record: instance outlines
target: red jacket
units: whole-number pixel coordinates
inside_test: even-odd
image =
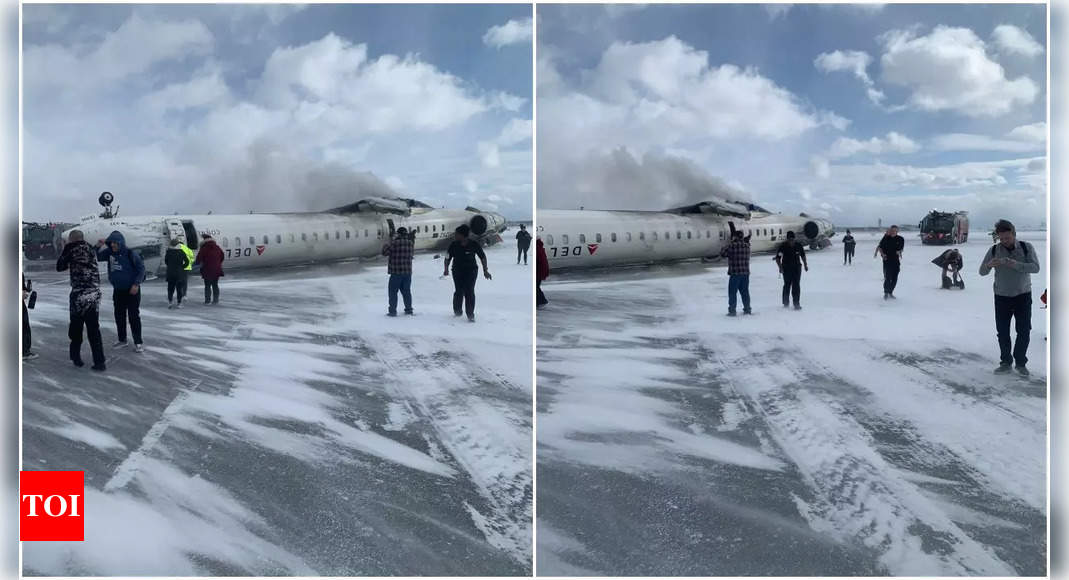
[[[222,265],[224,258],[224,253],[214,240],[209,239],[202,243],[195,260],[195,264],[201,264],[201,277],[207,280],[215,280],[224,276]]]
[[[542,240],[538,238],[537,243],[537,254],[536,258],[537,270],[537,279],[540,281],[546,279],[549,275],[550,271],[548,259]]]

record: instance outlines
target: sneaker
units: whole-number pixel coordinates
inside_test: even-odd
[[[994,372],[996,374],[1008,374],[1011,370],[1011,365],[1008,363],[1003,363],[996,368]]]
[[[205,300],[204,303],[206,305],[210,305],[211,303],[211,301],[209,300]]]
[[[134,351],[137,353],[143,353],[145,349],[144,348],[143,344],[135,344]]]
[[[744,309],[743,314],[746,315],[752,315],[752,310],[750,309]]]
[[[115,341],[117,342],[113,343],[112,348],[123,348],[128,346],[128,342],[126,341]]]
[[[1019,375],[1024,376],[1029,376],[1030,374],[1026,366],[1022,365],[1016,365],[1015,369]]]
[[[168,309],[174,309],[175,307],[176,306],[172,303],[169,303],[168,305]]]
[[[32,352],[27,352],[22,355],[22,359],[25,361],[26,360],[32,360],[37,358],[40,356],[36,353]]]
[[[795,309],[793,310],[801,310],[802,308],[799,304],[795,304],[793,308]]]
[[[411,309],[409,309],[404,311],[404,314],[410,316],[414,315],[414,311]]]
[[[80,359],[72,359],[72,362],[74,366],[79,368],[83,367],[85,363]]]
[[[473,315],[471,315],[467,317],[469,322],[472,323],[476,322],[475,321],[475,316]]]
[[[727,316],[731,317],[735,317],[736,316],[736,312],[734,311],[729,311],[727,314]]]
[[[183,308],[183,304],[182,303],[178,303],[176,306],[176,309],[181,309]]]
[[[101,364],[92,366],[91,369],[95,371],[105,371],[106,369],[106,365],[102,363]]]

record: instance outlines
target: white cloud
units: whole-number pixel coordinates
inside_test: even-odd
[[[1017,54],[1029,57],[1034,57],[1043,54],[1044,49],[1027,31],[1012,25],[1003,24],[996,27],[992,35],[994,41],[1000,52],[1007,54]]]
[[[952,134],[940,135],[932,139],[932,144],[935,149],[945,151],[993,151],[1016,152],[1030,152],[1043,151],[1046,146],[1046,123],[1041,122],[1014,128],[1002,137],[994,137],[985,135],[956,133]]]
[[[807,187],[803,187],[798,189],[799,196],[804,200],[809,202],[812,198],[812,194],[811,190]]]
[[[885,138],[873,137],[866,141],[861,141],[851,138],[841,137],[836,140],[825,154],[826,158],[832,160],[850,157],[859,153],[867,153],[875,155],[888,153],[907,154],[918,151],[920,147],[911,139],[895,132],[889,132]]]
[[[762,6],[766,11],[770,20],[774,21],[785,16],[791,10],[792,6],[791,4],[763,4]]]
[[[885,82],[907,88],[910,92],[908,106],[925,111],[951,111],[971,117],[996,116],[1006,114],[1018,106],[1033,103],[1039,91],[1035,83],[1027,77],[1008,80],[1002,66],[988,57],[985,44],[969,29],[938,26],[928,36],[917,36],[915,31],[893,30],[881,36],[886,51],[881,58],[882,78]]]
[[[528,99],[500,91],[491,94],[488,100],[488,105],[493,108],[500,109],[511,112],[518,112],[527,102]]]
[[[532,18],[528,18],[521,20],[510,20],[504,24],[491,27],[483,36],[483,40],[484,44],[500,49],[502,47],[514,44],[525,43],[530,43],[532,39]]]
[[[230,97],[230,92],[218,67],[209,67],[197,73],[188,81],[170,84],[163,88],[141,98],[141,103],[158,113],[173,110],[182,110],[221,103]]]
[[[884,93],[874,87],[874,82],[868,74],[867,69],[872,60],[871,56],[861,51],[837,51],[819,54],[814,61],[816,68],[824,73],[842,71],[851,72],[856,77],[862,81],[866,87],[866,95],[873,103],[878,104],[885,98]]]
[[[384,179],[385,183],[395,190],[400,191],[404,189],[404,183],[402,179],[396,176],[391,176]]]
[[[494,168],[500,166],[500,149],[512,147],[530,140],[532,136],[533,124],[532,120],[516,119],[511,119],[493,141],[481,141],[476,145],[483,167]]]

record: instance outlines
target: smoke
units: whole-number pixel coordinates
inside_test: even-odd
[[[539,164],[539,207],[549,209],[574,209],[581,205],[594,209],[660,210],[709,200],[752,201],[752,196],[743,190],[729,185],[688,159],[671,155],[647,152],[639,159],[625,147],[619,147],[608,153],[589,152],[585,158],[566,162],[559,154],[553,157],[552,166]]]
[[[316,161],[309,156],[266,139],[261,139],[248,146],[244,156],[229,160],[206,178],[206,183],[182,205],[189,210],[198,209],[215,213],[275,212],[284,211],[321,211],[348,204],[367,197],[399,197],[398,193],[384,181],[372,173],[358,170],[337,161]]]

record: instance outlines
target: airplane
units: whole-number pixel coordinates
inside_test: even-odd
[[[784,239],[787,231],[794,231],[798,240],[814,249],[826,248],[835,234],[833,225],[827,220],[811,217],[803,213],[796,217],[773,213],[755,204],[717,200],[661,211],[579,210],[538,210],[536,232],[543,242],[552,269],[571,269],[654,263],[696,259],[720,259],[720,251],[729,241],[736,228],[749,236],[752,253],[772,252]]]
[[[341,207],[319,212],[136,216],[121,217],[111,207],[115,196],[105,191],[97,201],[106,209],[99,214],[84,216],[79,223],[61,234],[64,244],[73,229],[81,230],[86,240],[92,244],[117,230],[123,233],[128,247],[139,251],[145,260],[147,270],[161,275],[165,268],[162,258],[172,239],[179,238],[195,252],[199,247],[202,233],[210,234],[223,251],[226,269],[281,266],[379,256],[384,245],[401,226],[415,233],[415,250],[422,251],[441,249],[453,240],[454,229],[463,224],[469,225],[474,238],[488,245],[502,240],[499,234],[509,227],[503,216],[469,207],[464,210],[437,209],[416,200],[399,198],[367,198]]]

